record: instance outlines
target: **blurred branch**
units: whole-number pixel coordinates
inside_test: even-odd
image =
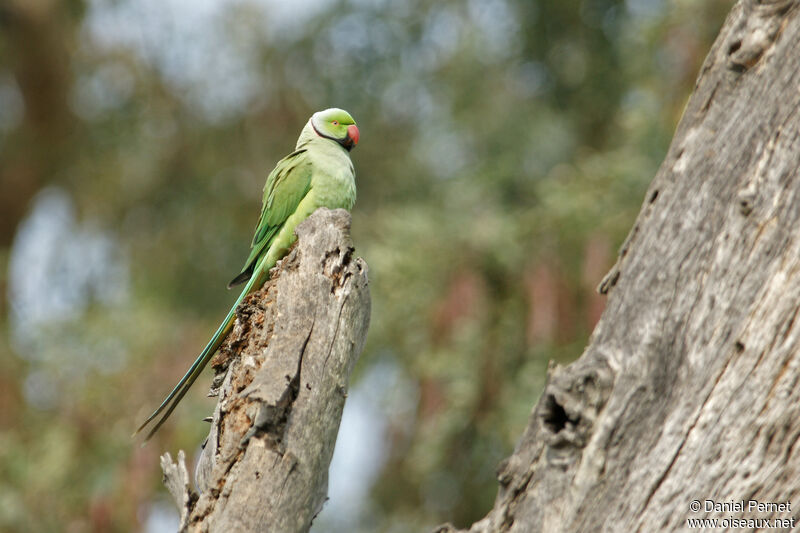
[[[669,151],[646,196],[645,203],[613,269],[600,286],[609,296],[607,307],[582,358],[567,367],[551,365],[545,390],[515,451],[498,469],[499,492],[491,513],[470,527],[469,532],[675,531],[693,528],[686,520],[719,517],[770,520],[770,527],[795,528],[788,504],[800,505],[795,479],[800,466],[797,437],[800,432],[800,322],[796,320],[800,298],[800,202],[800,69],[800,1],[741,0],[733,9],[706,60]],[[723,502],[757,501],[774,504],[766,510],[733,509],[725,513],[707,512],[707,499]],[[457,531],[452,525],[438,527],[440,533]]]
[[[279,265],[273,278],[239,307],[235,327],[213,364],[220,370],[219,399],[195,477],[200,494],[194,497],[180,478],[181,465],[175,465],[167,454],[161,458],[167,486],[188,516],[181,529],[188,531],[307,531],[326,498],[328,474],[351,371],[364,344],[370,316],[370,304],[366,263],[355,257],[349,232],[350,216],[346,211],[320,209],[297,228],[298,245]]]
[[[11,66],[25,102],[27,122],[35,129],[46,136],[50,136],[57,130],[62,129],[69,115],[68,94],[70,84],[69,53],[70,32],[74,29],[73,24],[63,24],[64,11],[58,2],[30,2],[10,1],[0,11],[0,23],[10,54]]]
[[[68,150],[66,146],[75,124],[74,118],[69,108],[69,94],[71,83],[70,56],[73,33],[79,20],[72,20],[63,3],[51,1],[28,2],[17,0],[11,0],[0,6],[0,35],[8,53],[6,59],[22,95],[25,111],[19,140],[14,145],[16,149],[3,155],[4,162],[0,167],[0,246],[9,245],[19,221],[27,210],[28,202],[44,183],[52,179],[62,163],[61,158]],[[75,8],[73,12],[80,13],[81,9]]]

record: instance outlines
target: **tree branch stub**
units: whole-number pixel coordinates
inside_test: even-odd
[[[298,244],[276,267],[270,280],[238,306],[235,326],[212,364],[219,373],[213,389],[219,398],[195,476],[199,496],[175,497],[188,512],[181,531],[306,531],[326,500],[328,472],[351,372],[364,343],[369,322],[370,306],[366,263],[353,255],[349,214],[343,210],[319,209],[297,228]],[[167,454],[162,458],[167,486],[188,487],[180,478],[181,464],[175,466]]]

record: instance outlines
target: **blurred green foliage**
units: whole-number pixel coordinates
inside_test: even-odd
[[[310,113],[330,105],[349,109],[360,125],[362,140],[353,155],[360,195],[352,219],[357,252],[369,263],[373,308],[371,331],[355,379],[377,361],[391,361],[407,380],[413,413],[386,420],[387,459],[360,520],[363,531],[424,531],[445,520],[464,527],[486,514],[496,493],[495,468],[511,451],[541,390],[548,359],[566,362],[578,357],[604,304],[594,290],[637,214],[645,190],[662,159],[699,68],[732,2],[719,0],[563,0],[333,0],[298,3],[293,12],[276,1],[166,2],[127,0],[8,1],[0,7],[0,284],[9,297],[0,308],[0,359],[0,531],[125,531],[145,529],[151,504],[166,498],[156,457],[163,449],[196,451],[207,429],[197,422],[212,407],[201,382],[149,447],[140,450],[128,435],[192,361],[235,297],[222,288],[241,265],[258,212],[264,178],[277,160],[290,151]],[[32,322],[14,287],[38,271],[26,263],[16,278],[5,274],[23,243],[19,231],[42,190],[63,195],[74,205],[76,227],[93,228],[119,244],[110,255],[125,275],[125,291],[110,300],[95,292],[99,273],[70,313]],[[46,305],[71,278],[45,278],[34,284]],[[88,255],[75,263],[79,272],[93,260]],[[102,364],[113,351],[116,364]]]

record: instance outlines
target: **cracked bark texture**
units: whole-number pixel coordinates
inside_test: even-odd
[[[347,391],[349,376],[362,349],[368,327],[370,308],[366,263],[353,256],[349,214],[343,210],[320,209],[297,227],[298,243],[273,272],[271,279],[238,307],[235,327],[211,364],[218,373],[212,390],[219,398],[195,476],[199,495],[191,490],[182,452],[176,465],[167,453],[162,458],[165,482],[181,510],[181,531],[204,532],[307,531],[326,499],[328,472]]]
[[[608,296],[607,307],[580,359],[566,367],[551,365],[545,389],[513,454],[498,469],[499,492],[493,510],[469,532],[685,531],[688,518],[790,518],[792,513],[760,512],[690,512],[691,500],[789,502],[794,513],[800,510],[800,322],[797,318],[800,295],[800,14],[797,1],[744,0],[735,4],[703,66],[668,153],[648,191],[640,213],[613,268],[599,286]],[[437,531],[457,531],[446,524]]]

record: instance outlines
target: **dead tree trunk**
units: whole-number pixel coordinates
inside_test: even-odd
[[[499,491],[493,510],[469,532],[683,531],[693,529],[689,519],[712,518],[705,528],[762,530],[767,525],[793,529],[800,502],[800,330],[800,90],[800,0],[741,0],[735,5],[703,67],[668,154],[647,193],[643,206],[616,264],[599,289],[609,294],[607,307],[581,358],[567,367],[551,366],[546,388],[515,451],[498,469]]]
[[[364,344],[369,320],[370,308],[366,263],[354,257],[349,231],[350,217],[346,211],[321,209],[297,227],[298,246],[280,263],[271,280],[238,308],[236,325],[212,365],[218,369],[218,402],[195,477],[199,496],[190,489],[189,477],[181,451],[176,465],[167,454],[161,458],[165,481],[181,509],[181,531],[240,532],[273,531],[306,532],[326,499],[328,472],[347,391],[349,375]]]

